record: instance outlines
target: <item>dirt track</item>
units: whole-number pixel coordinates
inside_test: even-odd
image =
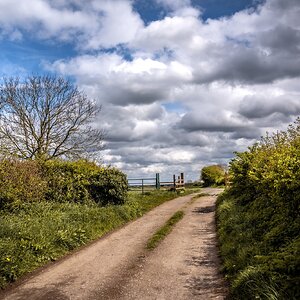
[[[219,265],[216,246],[214,211],[215,196],[202,197],[192,203],[191,196],[184,196],[163,204],[139,219],[105,237],[88,247],[30,277],[20,284],[0,295],[0,299],[12,300],[28,299],[32,300],[93,299],[225,299],[226,289],[222,278],[219,273]],[[144,249],[147,240],[175,211],[184,208],[186,215],[176,226],[166,239],[152,253]],[[207,188],[206,192],[214,195],[221,190]]]

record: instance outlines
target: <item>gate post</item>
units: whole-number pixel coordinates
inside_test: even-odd
[[[160,177],[159,173],[156,173],[156,189],[159,190],[160,188]]]
[[[184,185],[184,173],[181,173],[180,176],[180,180],[181,178],[180,182],[182,185],[183,187]]]
[[[176,175],[173,175],[173,181],[174,191],[176,191]]]

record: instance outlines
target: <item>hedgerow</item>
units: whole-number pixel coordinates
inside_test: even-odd
[[[12,159],[7,159],[0,161],[0,209],[9,208],[16,208],[23,203],[34,202],[40,201],[44,198],[45,190],[47,187],[47,183],[43,178],[40,166],[36,162],[32,161],[20,161]]]
[[[128,187],[126,175],[115,168],[99,166],[91,162],[81,160],[72,162],[70,161],[52,160],[40,162],[27,160],[22,161],[11,159],[0,160],[0,209],[7,208],[12,209],[16,209],[23,203],[44,201],[84,203],[91,201],[101,205],[114,204],[122,204],[126,201]]]
[[[238,299],[300,299],[300,293],[300,213],[300,117],[294,124],[289,126],[287,131],[274,134],[266,137],[243,153],[237,153],[230,165],[231,187],[226,193],[219,197],[217,207],[218,229],[224,270],[231,283],[232,296]]]
[[[73,162],[56,160],[51,160],[42,163],[42,169],[47,182],[48,182],[48,189],[45,195],[46,199],[50,201],[52,200],[60,202],[78,202],[83,203],[87,201],[92,201],[102,205],[113,204],[122,204],[126,201],[128,187],[126,175],[119,170],[114,168],[97,166],[96,164],[83,160]]]

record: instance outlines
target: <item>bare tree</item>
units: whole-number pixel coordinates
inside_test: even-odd
[[[91,100],[82,92],[68,80],[59,77],[51,76],[31,76],[22,81],[17,78],[4,79],[0,89],[0,151],[3,153],[13,154],[24,159],[33,159],[40,158],[47,159],[59,157],[72,158],[80,157],[82,154],[102,149],[103,145],[103,131],[95,128],[92,125],[93,120],[100,111],[101,107],[97,106],[96,102]]]

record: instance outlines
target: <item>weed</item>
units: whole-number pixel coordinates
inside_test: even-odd
[[[191,198],[193,199],[197,199],[201,197],[209,196],[211,194],[207,193],[200,193],[196,194],[196,195]]]
[[[158,231],[148,240],[147,244],[147,248],[148,250],[152,250],[157,247],[157,246],[171,231],[174,225],[182,219],[184,215],[184,212],[182,211],[177,211]]]

